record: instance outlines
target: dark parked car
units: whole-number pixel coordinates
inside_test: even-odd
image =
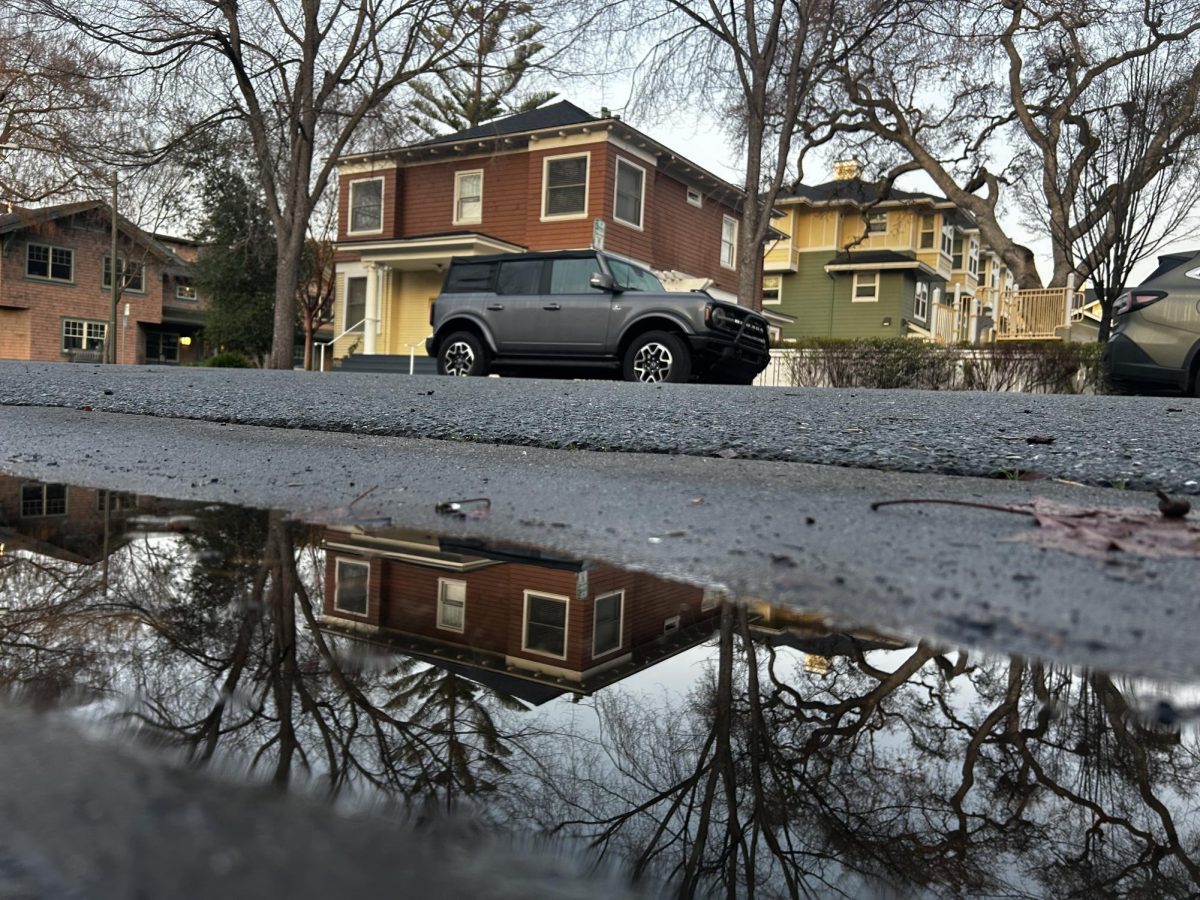
[[[1105,374],[1115,386],[1133,390],[1171,390],[1200,397],[1200,250],[1160,256],[1158,267],[1142,284],[1119,297],[1114,305],[1114,324],[1103,358]]]
[[[605,370],[631,381],[676,382],[695,380],[718,383],[749,384],[769,363],[767,323],[762,317],[735,304],[721,302],[702,292],[668,292],[649,270],[592,250],[454,258],[430,315],[434,333],[426,342],[427,354],[436,357],[439,374],[480,375],[555,368],[561,371]]]

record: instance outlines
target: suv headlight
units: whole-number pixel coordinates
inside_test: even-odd
[[[705,319],[706,323],[709,327],[729,330],[736,330],[739,326],[739,322],[735,317],[722,307],[714,304],[708,304],[705,309]]]

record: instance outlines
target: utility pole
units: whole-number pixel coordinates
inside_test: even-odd
[[[115,364],[117,360],[116,344],[117,314],[119,293],[118,284],[118,176],[115,169],[112,174],[111,221],[110,284],[110,297],[111,309],[105,344],[106,362]]]

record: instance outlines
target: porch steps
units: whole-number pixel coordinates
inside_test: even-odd
[[[378,354],[370,355],[355,353],[344,359],[337,368],[340,372],[410,374],[410,356],[406,354]],[[436,360],[421,353],[411,357],[412,373],[420,375],[436,374]]]

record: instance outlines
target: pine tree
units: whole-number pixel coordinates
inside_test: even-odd
[[[466,13],[473,35],[449,68],[436,73],[436,80],[413,82],[413,90],[419,97],[412,103],[419,115],[412,117],[413,123],[433,137],[441,133],[441,125],[456,131],[475,126],[501,115],[525,112],[537,108],[558,95],[552,91],[539,91],[524,95],[517,94],[518,86],[533,65],[533,58],[546,48],[537,38],[545,26],[532,19],[533,6],[529,3],[502,0],[467,7]]]

